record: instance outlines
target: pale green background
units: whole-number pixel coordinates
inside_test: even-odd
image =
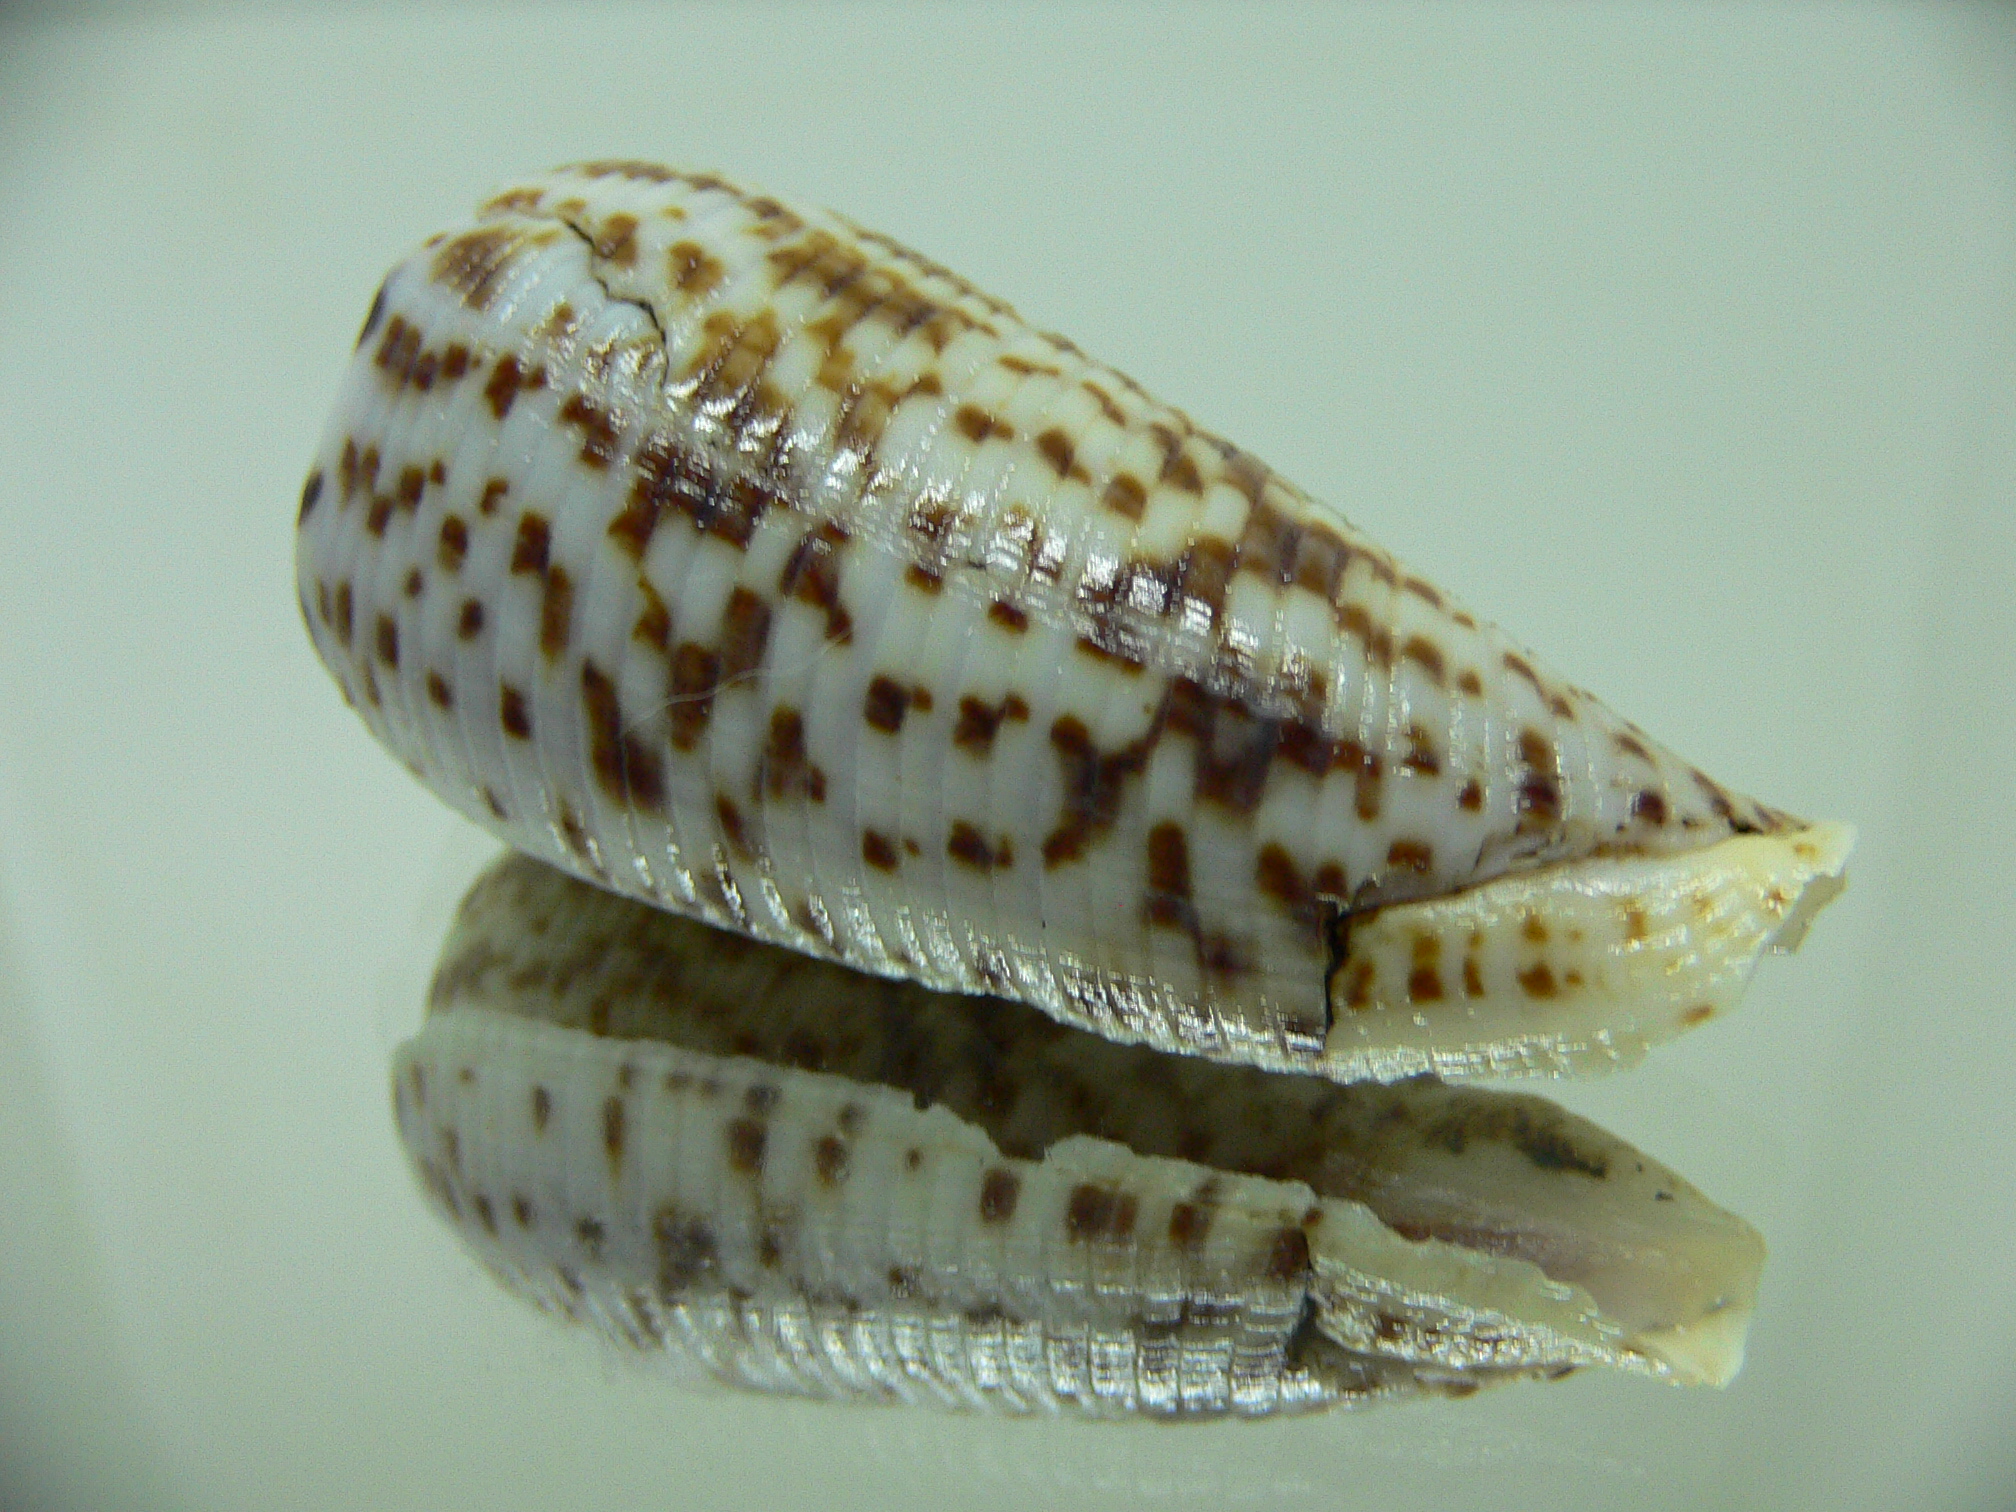
[[[2007,10],[737,7],[497,10],[0,12],[0,1505],[118,1509],[1270,1507],[2009,1507],[2016,1499],[2016,1014],[2008,970],[2016,916],[2016,33]],[[396,1149],[383,1077],[460,884],[489,851],[373,746],[313,659],[295,610],[290,536],[300,477],[382,267],[516,173],[602,154],[670,158],[836,207],[931,253],[1257,451],[1721,778],[1796,811],[1860,823],[1853,886],[1793,961],[1768,963],[1745,1008],[1616,1081],[1560,1091],[1762,1227],[1773,1249],[1747,1370],[1726,1394],[1596,1377],[1369,1415],[1185,1430],[963,1419],[668,1391],[497,1294],[421,1206]]]

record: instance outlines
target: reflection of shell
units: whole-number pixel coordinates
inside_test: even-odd
[[[424,1031],[398,1054],[393,1081],[401,1130],[430,1197],[506,1285],[631,1347],[674,1354],[731,1381],[776,1389],[1006,1408],[1182,1415],[1287,1411],[1608,1364],[1683,1381],[1725,1380],[1737,1365],[1763,1250],[1755,1233],[1659,1165],[1550,1103],[1416,1082],[1348,1087],[1171,1057],[1064,1028],[1018,1005],[948,998],[724,936],[511,857],[476,883],[442,954]]]
[[[1497,1073],[1619,1061],[1732,1003],[1757,953],[1830,890],[1847,842],[1730,793],[1570,686],[1266,467],[934,264],[846,221],[647,164],[591,164],[516,187],[394,270],[370,311],[339,406],[301,499],[299,588],[316,646],[372,730],[448,801],[516,844],[587,878],[719,925],[942,989],[1010,995],[1115,1038],[1339,1077]]]

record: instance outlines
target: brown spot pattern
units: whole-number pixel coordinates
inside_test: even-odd
[[[1011,1171],[998,1167],[990,1169],[983,1178],[979,1199],[979,1215],[984,1223],[1005,1223],[1012,1219],[1019,1198],[1021,1179]]]
[[[821,1184],[830,1187],[838,1186],[846,1180],[849,1172],[849,1156],[846,1142],[832,1135],[823,1135],[815,1142],[814,1151],[815,1172]]]
[[[773,800],[803,795],[815,802],[823,802],[825,797],[825,777],[821,768],[807,761],[802,714],[786,704],[773,709],[756,785],[763,794]]]
[[[1173,821],[1163,821],[1154,826],[1147,837],[1147,885],[1145,911],[1149,923],[1191,931],[1197,925],[1193,902],[1187,837],[1181,826]]]
[[[761,1173],[764,1163],[767,1140],[767,1125],[755,1119],[739,1117],[728,1122],[725,1134],[729,1166],[735,1173],[755,1176]]]
[[[673,655],[670,668],[670,699],[668,710],[672,745],[680,751],[691,751],[704,731],[711,714],[712,700],[720,679],[720,658],[715,652],[694,642],[682,642]]]
[[[770,609],[763,599],[747,588],[737,587],[731,594],[724,612],[721,636],[721,675],[724,680],[733,681],[748,677],[761,666],[766,651],[770,625]]]
[[[718,791],[715,796],[716,816],[724,836],[735,853],[746,859],[754,855],[746,834],[744,821],[739,808],[730,795]]]
[[[481,226],[453,238],[436,250],[430,269],[432,279],[456,292],[469,308],[480,311],[488,306],[505,274],[520,254],[549,240],[550,236],[509,225]]]
[[[506,355],[498,361],[483,392],[495,419],[501,424],[509,415],[520,392],[543,387],[547,378],[543,366],[528,370],[522,367],[515,357]]]
[[[1430,681],[1439,686],[1442,682],[1444,673],[1444,663],[1441,649],[1420,635],[1407,639],[1401,650],[1403,660],[1410,660],[1419,665]]]
[[[578,457],[590,469],[606,470],[616,455],[618,438],[613,415],[578,392],[570,396],[561,407],[558,418],[561,422],[578,428],[583,434]]]
[[[1010,868],[1013,863],[1012,839],[1004,833],[992,846],[977,827],[965,820],[954,821],[950,829],[946,850],[953,859],[972,869],[983,871]]]
[[[531,723],[525,696],[522,690],[505,683],[500,690],[500,724],[505,733],[515,739],[528,741],[531,737]]]
[[[668,272],[671,282],[682,294],[697,298],[712,292],[725,276],[725,269],[719,260],[692,241],[682,240],[668,248]]]
[[[444,572],[453,573],[458,572],[467,554],[469,541],[466,523],[458,516],[451,514],[444,517],[440,528],[437,549],[437,563]]]
[[[588,734],[590,765],[598,786],[612,802],[655,811],[663,809],[665,794],[662,760],[657,751],[624,726],[615,682],[594,661],[584,661],[582,669],[583,708]]]
[[[794,550],[779,579],[779,592],[822,609],[826,617],[826,634],[831,641],[845,642],[851,639],[851,618],[841,600],[839,586],[840,557],[850,535],[836,523],[827,520],[805,535]]]
[[[540,646],[542,654],[548,662],[555,660],[567,647],[571,633],[573,596],[572,578],[563,566],[556,563],[548,566],[544,575],[541,601]]]
[[[999,706],[990,705],[970,695],[962,697],[952,739],[956,747],[977,758],[990,754],[999,725],[1003,719],[1026,721],[1029,716],[1028,706],[1017,694],[1007,694]]]
[[[1101,502],[1104,507],[1133,521],[1139,521],[1145,511],[1146,490],[1138,479],[1127,473],[1119,473],[1109,480],[1101,496]]]
[[[1560,818],[1561,800],[1555,749],[1543,734],[1530,726],[1521,730],[1518,742],[1518,756],[1526,771],[1518,786],[1517,801],[1522,831],[1554,823]],[[1508,654],[1507,664],[1520,659]]]
[[[1188,1202],[1179,1202],[1172,1207],[1168,1228],[1168,1236],[1171,1243],[1182,1249],[1193,1249],[1199,1247],[1208,1235],[1211,1222],[1210,1210],[1206,1207]]]
[[[602,1141],[606,1158],[612,1172],[619,1171],[624,1157],[627,1123],[627,1108],[621,1096],[611,1095],[605,1099],[602,1108]]]
[[[1028,614],[1023,609],[1004,599],[997,599],[989,606],[988,617],[992,623],[1014,634],[1026,633],[1029,622]]]
[[[1012,426],[975,405],[967,404],[959,406],[953,417],[955,425],[962,435],[977,445],[991,439],[1012,440],[1015,433]]]
[[[528,510],[520,518],[510,563],[510,571],[514,574],[543,574],[547,569],[550,547],[550,524],[544,516]]]
[[[783,502],[778,494],[747,475],[720,478],[709,461],[683,447],[669,432],[655,431],[646,437],[632,466],[632,483],[624,509],[611,522],[607,533],[634,558],[641,560],[658,525],[670,513],[682,514],[700,531],[740,548],[746,548],[761,518]]]
[[[1138,1211],[1138,1199],[1133,1195],[1090,1183],[1081,1183],[1072,1190],[1067,1201],[1065,1223],[1066,1236],[1073,1242],[1086,1243],[1102,1240],[1123,1240],[1131,1235]]]
[[[717,1244],[710,1228],[700,1219],[682,1220],[668,1203],[653,1216],[653,1239],[656,1263],[655,1287],[659,1297],[669,1302],[718,1270]]]
[[[1426,841],[1401,838],[1394,840],[1389,847],[1387,858],[1389,865],[1424,875],[1431,872],[1433,865],[1433,849]]]
[[[671,626],[669,609],[662,599],[646,580],[640,579],[638,583],[639,593],[644,602],[632,630],[632,638],[663,655],[669,654]]]
[[[910,692],[887,675],[875,677],[869,684],[864,701],[864,718],[870,727],[887,734],[895,734],[901,729],[910,701]]]
[[[1051,868],[1081,859],[1092,840],[1110,830],[1119,810],[1125,782],[1141,773],[1153,741],[1148,738],[1110,754],[1097,750],[1084,723],[1068,714],[1052,724],[1051,743],[1058,756],[1064,777],[1063,809],[1058,822],[1043,844],[1044,866]]]
[[[1270,1245],[1264,1268],[1269,1278],[1285,1284],[1292,1283],[1306,1276],[1310,1267],[1310,1251],[1306,1233],[1299,1227],[1284,1227],[1278,1231]]]
[[[1036,450],[1054,470],[1061,480],[1076,475],[1081,480],[1085,475],[1084,470],[1076,467],[1074,443],[1061,429],[1053,427],[1040,433],[1035,439]]]

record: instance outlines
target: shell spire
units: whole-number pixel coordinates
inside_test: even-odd
[[[1837,883],[1850,839],[1728,791],[1614,715],[1258,461],[937,265],[841,218],[652,165],[597,162],[526,181],[394,269],[373,304],[300,509],[299,588],[316,646],[371,730],[445,799],[514,844],[605,886],[743,933],[940,989],[1009,996],[1119,1039],[1333,1077],[1493,1074],[1617,1062],[1731,1004],[1766,944],[1789,944]]]

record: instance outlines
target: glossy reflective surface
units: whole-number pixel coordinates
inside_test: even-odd
[[[1466,1397],[1485,1387],[1607,1366],[1693,1385],[1725,1384],[1738,1370],[1765,1249],[1759,1234],[1656,1160],[1542,1099],[1417,1081],[1344,1084],[1116,1044],[1010,1001],[930,992],[701,925],[511,853],[484,872],[462,901],[428,991],[425,1026],[394,1055],[391,1089],[402,1143],[437,1214],[505,1288],[617,1345],[762,1390],[1006,1411],[1204,1417],[1371,1405],[1423,1391]]]
[[[0,1247],[0,1428],[8,1505],[195,1507],[715,1506],[982,1507],[1029,1499],[1118,1507],[1314,1502],[1374,1506],[2006,1505],[2012,1345],[2008,970],[2016,668],[2016,450],[2016,91],[2007,22],[1967,12],[1539,18],[1523,13],[1200,12],[1183,15],[709,9],[694,13],[179,15],[55,24],[11,12],[0,35],[0,288]],[[1771,1250],[1745,1372],[1726,1394],[1601,1378],[1349,1417],[1172,1432],[953,1418],[669,1392],[514,1307],[441,1235],[403,1169],[382,1086],[455,899],[491,852],[374,748],[331,695],[297,622],[288,565],[299,480],[361,310],[385,263],[456,207],[535,165],[610,152],[710,163],[842,209],[953,265],[1251,448],[1743,791],[1859,823],[1853,884],[1793,962],[1766,964],[1743,1008],[1612,1082],[1546,1091],[1673,1164],[1763,1231]]]

